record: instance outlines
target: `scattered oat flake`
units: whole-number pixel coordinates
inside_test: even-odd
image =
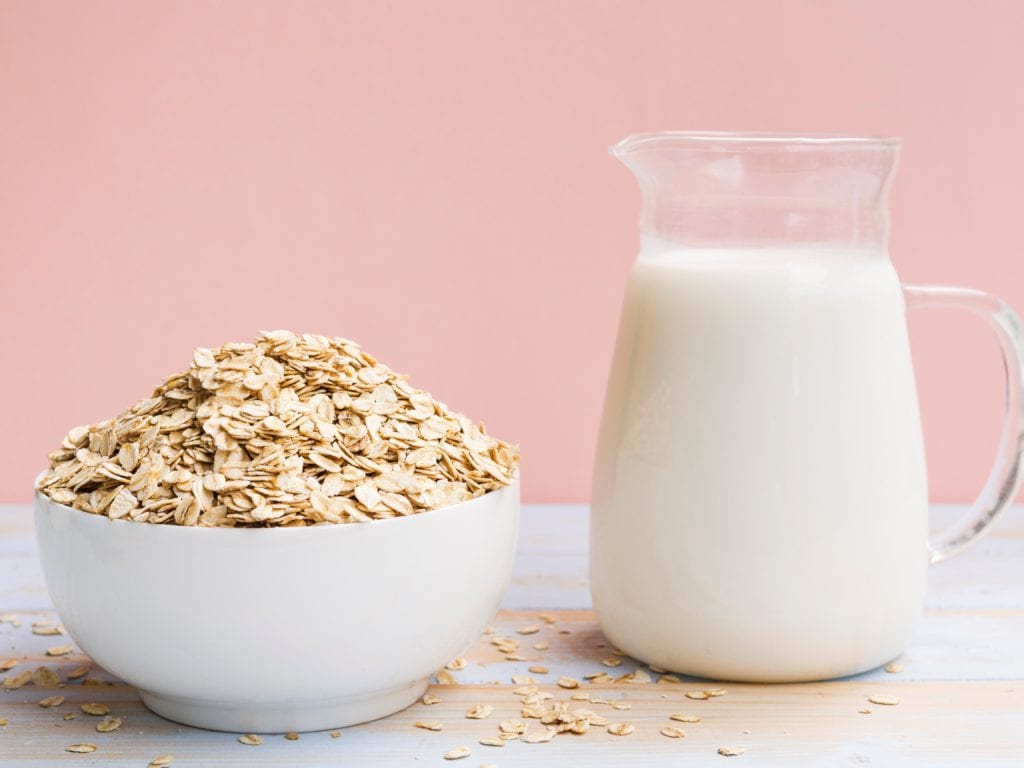
[[[616,667],[622,665],[622,659],[615,657],[608,657],[610,658],[603,659],[601,663],[607,667]]]
[[[720,747],[717,751],[718,754],[724,756],[737,756],[742,754],[746,751],[745,748],[731,747]]]
[[[522,735],[522,741],[532,744],[535,743],[546,743],[551,741],[558,731],[548,728],[541,731],[531,731]]]
[[[893,706],[899,704],[899,697],[888,695],[875,695],[868,697],[868,701],[874,704],[886,706]]]
[[[615,709],[620,710],[624,710],[631,709],[631,703],[623,701],[612,701],[611,706]]]
[[[533,644],[532,647],[533,649],[542,651],[549,649],[550,645],[548,641],[539,641]]]
[[[528,671],[535,674],[540,674],[544,675],[549,673],[549,669],[545,666],[539,665],[533,665],[528,668]]]
[[[72,720],[77,718],[77,714],[73,712],[65,712],[63,715],[63,719],[67,721]]]
[[[453,660],[446,665],[446,668],[450,670],[457,671],[463,669],[467,666],[468,662],[465,658],[460,657]]]
[[[863,714],[871,714],[872,710],[869,708],[862,708],[858,710],[858,713]]]
[[[684,738],[686,735],[685,731],[679,728],[671,726],[665,726],[660,731],[661,735],[671,738]]]
[[[90,753],[95,752],[97,748],[96,745],[87,743],[79,743],[75,744],[72,744],[65,747],[65,752],[76,753]]]
[[[652,679],[646,671],[642,669],[638,669],[625,678],[624,682],[635,684],[648,684],[652,682]]]
[[[894,661],[887,664],[884,668],[885,672],[890,673],[898,673],[902,672],[904,668],[902,664]]]
[[[105,716],[109,714],[109,708],[107,705],[100,703],[90,702],[88,703],[83,703],[80,707],[81,711],[87,714],[95,716]]]
[[[539,627],[535,625],[530,625],[528,626],[520,627],[516,629],[517,634],[526,635],[534,634],[539,632]]]
[[[456,683],[454,676],[446,669],[442,669],[436,673],[437,685],[452,685]]]
[[[448,760],[455,760],[464,758],[470,756],[471,752],[467,746],[459,746],[443,754],[443,759]]]
[[[681,678],[674,674],[661,674],[657,681],[660,684],[678,684],[682,683]]]
[[[74,650],[73,646],[65,645],[60,646],[55,646],[47,649],[46,654],[49,656],[62,656],[71,654]]]
[[[488,704],[476,704],[466,712],[466,718],[471,719],[484,719],[490,716],[493,711],[493,706]]]
[[[39,706],[45,708],[51,708],[59,706],[64,703],[65,697],[61,695],[53,695],[41,699],[38,703]]]
[[[0,672],[5,672],[9,670],[18,665],[19,662],[15,659],[8,659],[0,663]]]
[[[295,740],[299,740],[300,736],[297,732],[287,732],[285,735],[285,739],[294,741]]]
[[[505,660],[511,662],[518,662],[527,661],[526,657],[516,653],[506,655]]]
[[[704,690],[704,693],[709,697],[717,697],[725,695],[728,692],[724,689],[720,688],[713,688]]]
[[[32,683],[38,687],[55,687],[59,685],[61,681],[55,671],[51,667],[41,667],[36,668],[31,675]]]
[[[578,688],[580,684],[578,680],[570,677],[562,676],[556,681],[558,686],[565,689],[573,689]]]
[[[701,718],[697,716],[678,714],[670,714],[669,719],[676,721],[687,723],[697,723],[701,721]]]
[[[421,702],[425,705],[431,705],[439,703],[442,701],[438,696],[428,693],[422,697]]]
[[[504,734],[521,734],[525,732],[526,726],[523,722],[514,719],[510,719],[499,722],[499,730]]]
[[[261,745],[263,740],[259,735],[253,734],[246,734],[238,737],[238,741],[243,744],[253,746]]]
[[[63,634],[63,630],[61,626],[57,625],[50,625],[34,625],[32,629],[33,634],[43,636],[54,636]]]
[[[687,698],[694,700],[705,700],[711,697],[709,695],[706,691],[689,691],[685,694]]]
[[[7,718],[0,717],[0,727],[2,727],[8,725],[9,721]]]
[[[104,717],[96,726],[95,730],[102,733],[112,732],[120,728],[122,724],[122,719],[117,717],[108,717]]]
[[[537,681],[533,678],[529,676],[517,674],[513,674],[511,678],[512,683],[516,685],[536,685]]]
[[[153,759],[149,762],[149,766],[156,768],[160,768],[172,764],[174,760],[173,756],[168,754],[159,756]]]
[[[586,692],[579,692],[571,695],[570,698],[571,700],[586,701],[590,701],[590,694]]]
[[[555,615],[548,613],[541,613],[537,615],[539,619],[548,624],[552,624],[556,623],[557,619]]]
[[[418,720],[414,722],[414,727],[432,731],[441,731],[444,725],[438,720]]]
[[[635,729],[633,724],[617,722],[608,725],[607,732],[613,735],[620,736],[626,736],[632,734]]]
[[[91,671],[91,667],[87,665],[81,665],[70,672],[65,676],[70,680],[74,680],[85,676]]]
[[[505,741],[499,738],[493,737],[484,737],[479,740],[479,743],[484,746],[499,747],[504,747]]]
[[[329,734],[333,739],[340,738],[342,734],[340,730],[333,730],[329,732]]]

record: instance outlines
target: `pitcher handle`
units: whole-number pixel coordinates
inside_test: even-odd
[[[960,521],[938,535],[930,544],[930,563],[937,563],[962,552],[988,530],[1000,514],[1014,499],[1022,481],[1021,457],[1024,450],[1024,432],[1022,428],[1022,403],[1024,399],[1024,341],[1020,319],[1013,309],[996,296],[974,289],[958,287],[904,285],[903,289],[908,309],[927,307],[959,308],[971,311],[985,319],[998,338],[1002,355],[1006,380],[1005,410],[999,446],[995,461],[984,487],[970,509]]]

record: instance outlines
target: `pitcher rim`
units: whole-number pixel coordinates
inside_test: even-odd
[[[619,157],[640,148],[673,147],[712,150],[716,148],[731,151],[773,148],[790,150],[861,149],[898,149],[903,141],[898,136],[857,136],[848,134],[804,132],[800,133],[745,131],[656,131],[631,134],[609,148],[610,154]]]

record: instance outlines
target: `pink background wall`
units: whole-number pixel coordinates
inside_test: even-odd
[[[639,196],[628,173],[605,154],[607,146],[632,131],[668,128],[801,130],[900,134],[906,143],[894,197],[893,258],[905,280],[965,283],[996,291],[1024,310],[1024,86],[1024,3],[979,1],[573,2],[48,2],[0,0],[0,289],[3,431],[0,500],[27,501],[32,477],[68,426],[110,416],[188,361],[190,347],[250,338],[258,329],[279,327],[349,336],[438,396],[523,446],[526,500],[586,500],[598,416],[625,275],[635,250]],[[1001,393],[997,352],[980,321],[939,312],[911,319],[935,501],[967,501],[980,486],[996,443]]]

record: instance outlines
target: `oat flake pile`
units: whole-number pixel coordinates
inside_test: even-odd
[[[54,500],[83,511],[142,522],[208,526],[300,526],[321,523],[348,523],[413,514],[460,502],[510,484],[518,462],[518,449],[486,434],[484,429],[417,389],[348,340],[276,331],[263,333],[252,343],[230,343],[216,349],[197,348],[188,370],[168,378],[152,395],[110,421],[72,429],[50,459],[51,467],[37,487]]]

